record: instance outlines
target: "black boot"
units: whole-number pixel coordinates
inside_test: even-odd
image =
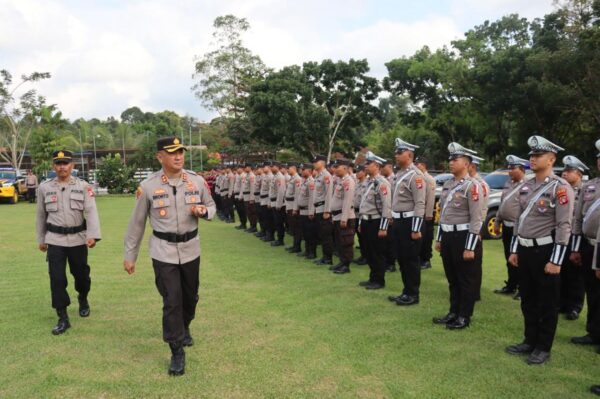
[[[56,311],[59,318],[57,325],[52,329],[52,334],[54,335],[58,335],[63,334],[66,330],[70,328],[70,324],[67,311],[66,308],[62,308],[64,309],[57,309]]]
[[[284,244],[283,240],[277,239],[279,240],[276,240],[272,242],[271,241],[271,246],[275,247],[279,246],[283,246]]]
[[[194,341],[190,333],[190,331],[189,327],[186,327],[185,330],[185,335],[183,340],[182,343],[184,347],[190,347],[194,345]]]
[[[79,308],[79,313],[80,317],[88,317],[90,314],[90,307],[86,297],[84,297],[78,296]]]
[[[185,352],[183,347],[183,343],[181,342],[169,343],[172,354],[170,366],[168,372],[169,375],[175,376],[179,376],[185,374]]]

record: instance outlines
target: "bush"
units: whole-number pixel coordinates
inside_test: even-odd
[[[104,157],[97,173],[97,180],[100,186],[106,188],[110,194],[130,193],[134,192],[138,184],[134,178],[135,168],[123,165],[120,154],[118,153],[114,155],[110,154],[106,157]]]

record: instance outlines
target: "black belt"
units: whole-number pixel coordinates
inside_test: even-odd
[[[307,210],[308,208],[308,206],[299,206],[299,208],[298,206],[299,210]]]
[[[250,193],[250,191],[246,192],[243,192],[244,195],[249,195]]]
[[[260,198],[263,199],[268,198],[268,195],[260,195]]]
[[[260,196],[260,192],[255,192],[254,195],[256,196]]]
[[[46,224],[46,229],[51,232],[59,234],[67,235],[68,234],[75,234],[80,232],[86,230],[87,226],[86,225],[86,221],[84,220],[82,224],[78,226],[66,227],[53,225],[49,223]]]
[[[174,243],[186,242],[196,237],[198,233],[198,229],[187,233],[181,234],[161,232],[153,231],[153,235],[161,239],[165,240],[169,242]]]
[[[271,196],[270,201],[276,201],[277,199],[277,197],[272,197]]]
[[[331,211],[331,215],[336,216],[342,213],[342,210],[334,210],[336,211]]]
[[[294,197],[286,197],[285,200],[288,201],[293,201],[294,199]]]
[[[313,204],[315,205],[313,206],[318,207],[324,205],[325,201],[321,201]]]

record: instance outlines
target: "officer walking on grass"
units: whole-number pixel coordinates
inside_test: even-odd
[[[141,183],[136,194],[136,203],[125,238],[124,268],[127,273],[133,274],[148,217],[153,231],[149,245],[155,276],[156,286],[163,299],[163,340],[169,344],[172,354],[171,363],[168,371],[170,375],[183,375],[185,370],[185,357],[184,346],[191,346],[193,342],[189,327],[194,318],[198,297],[200,256],[200,242],[198,234],[198,218],[211,220],[216,211],[207,183],[202,177],[191,171],[183,170],[185,148],[178,137],[168,137],[157,140],[157,158],[162,166],[161,170],[153,174]]]
[[[51,287],[52,306],[56,311],[59,318],[57,325],[52,329],[52,334],[57,335],[64,333],[71,326],[66,308],[71,304],[67,289],[66,264],[68,260],[70,271],[75,280],[75,288],[78,293],[79,313],[80,317],[89,317],[90,307],[87,299],[91,284],[90,275],[90,267],[87,262],[88,248],[93,248],[101,238],[100,226],[93,189],[87,182],[71,175],[73,169],[72,152],[65,150],[53,152],[53,167],[57,177],[46,181],[39,186],[37,195],[38,201],[37,206],[36,225],[37,239],[40,251],[47,252],[47,258]]]
[[[531,170],[535,173],[535,177],[526,181],[519,191],[520,211],[515,223],[509,261],[515,267],[519,267],[519,287],[521,295],[521,307],[524,318],[524,342],[506,347],[508,354],[518,355],[528,354],[527,363],[534,365],[542,364],[549,360],[558,320],[560,285],[560,273],[570,239],[574,197],[573,191],[567,182],[553,173],[556,155],[562,148],[540,136],[532,136],[528,140]]]

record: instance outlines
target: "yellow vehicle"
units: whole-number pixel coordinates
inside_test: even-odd
[[[19,197],[25,195],[27,191],[24,178],[13,168],[0,168],[0,199],[7,199],[12,204],[18,203]]]

